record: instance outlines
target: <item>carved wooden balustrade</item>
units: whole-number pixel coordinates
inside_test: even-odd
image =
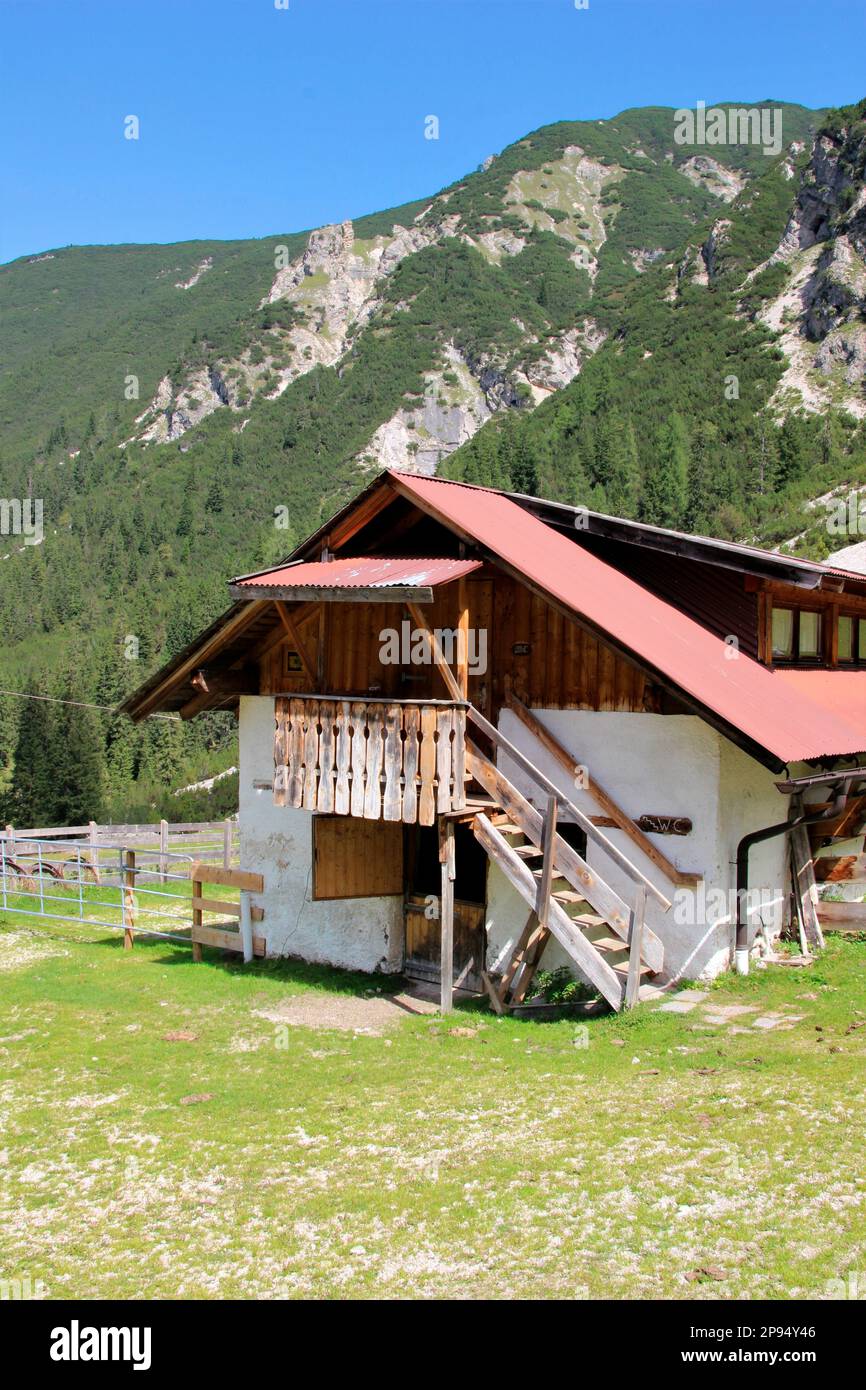
[[[275,699],[274,800],[276,804],[324,813],[432,826],[438,813],[465,808],[465,707],[455,703],[281,696]]]

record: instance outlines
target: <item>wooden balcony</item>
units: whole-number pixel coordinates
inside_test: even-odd
[[[321,698],[314,696],[279,696],[275,698],[274,803],[315,812],[432,826],[437,814],[465,808],[465,740],[466,706],[455,702]]]

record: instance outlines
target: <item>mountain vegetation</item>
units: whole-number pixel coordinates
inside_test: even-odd
[[[0,694],[0,810],[17,824],[181,816],[172,791],[232,763],[233,720],[212,713],[187,724],[154,717],[138,729],[111,712],[118,701],[228,605],[227,578],[277,560],[384,465],[438,469],[444,476],[556,498],[666,525],[824,554],[836,546],[813,499],[848,490],[866,478],[866,192],[866,104],[828,113],[782,104],[783,148],[777,155],[754,144],[679,144],[669,108],[631,109],[608,121],[563,122],[532,133],[441,194],[340,226],[249,241],[56,249],[0,267],[0,410],[4,499],[41,499],[44,534],[4,533],[0,550],[1,689],[80,703],[49,703]],[[231,780],[184,801],[184,818],[224,814]]]

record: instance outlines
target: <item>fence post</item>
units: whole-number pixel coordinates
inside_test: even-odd
[[[160,855],[159,859],[160,881],[166,883],[167,867],[168,837],[168,822],[164,819],[160,819],[159,841]]]
[[[132,949],[134,936],[135,912],[136,907],[135,890],[135,851],[127,848],[123,856],[124,863],[123,882],[123,908],[124,950]]]
[[[232,846],[232,822],[231,818],[226,818],[224,822],[224,848],[223,853],[224,867],[231,868]]]
[[[202,944],[195,940],[195,928],[202,926],[202,910],[199,904],[202,896],[202,881],[197,876],[200,866],[196,862],[192,867],[191,875],[192,881],[192,962],[202,962]]]
[[[95,882],[99,885],[100,881],[98,838],[99,828],[96,822],[92,820],[89,823],[89,841],[90,845],[89,860],[93,873]],[[83,869],[80,869],[80,876],[83,876]]]
[[[6,823],[5,830],[9,846],[9,854],[11,858],[15,858],[14,828],[12,824]]]

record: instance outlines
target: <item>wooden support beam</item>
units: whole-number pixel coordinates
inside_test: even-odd
[[[550,896],[554,873],[555,850],[557,833],[557,798],[549,795],[544,825],[542,849],[543,853],[542,872],[539,880],[536,913],[540,927],[546,928]]]
[[[440,902],[441,958],[440,1010],[443,1015],[453,1010],[453,975],[455,840],[453,821],[445,820],[440,825],[441,898]]]
[[[636,887],[634,902],[630,919],[629,936],[629,958],[624,1002],[626,1008],[632,1008],[638,1001],[639,996],[643,930],[645,923],[646,901],[646,891],[642,884]]]
[[[412,620],[417,628],[427,633],[431,646],[435,663],[451,696],[456,701],[461,702],[465,699],[459,684],[445,658],[435,633],[429,624],[425,616],[415,604],[410,602],[406,606]]]
[[[284,601],[276,600],[274,605],[279,615],[284,628],[294,648],[298,654],[312,688],[316,687],[317,668],[310,658],[288,609]]]

